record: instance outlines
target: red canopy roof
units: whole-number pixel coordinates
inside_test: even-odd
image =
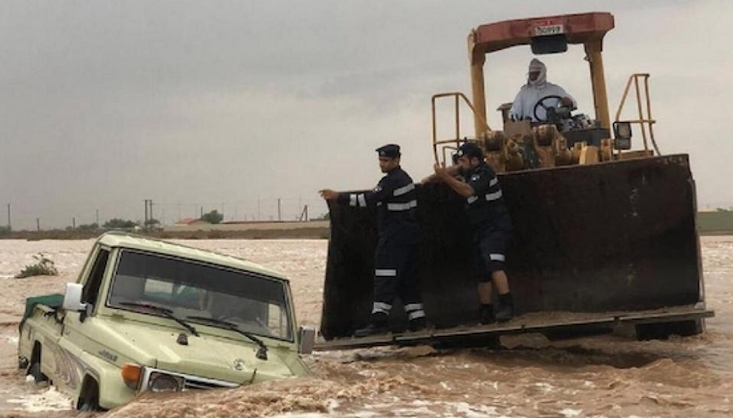
[[[470,52],[484,54],[519,45],[529,44],[532,37],[536,36],[537,32],[558,25],[562,25],[562,33],[566,34],[568,44],[583,44],[590,41],[599,40],[610,30],[614,28],[614,16],[607,12],[592,12],[587,13],[512,20],[481,25],[471,32],[469,38]]]

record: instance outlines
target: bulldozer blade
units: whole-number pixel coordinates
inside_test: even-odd
[[[593,312],[645,310],[695,304],[702,299],[702,274],[696,220],[696,193],[687,155],[670,155],[500,174],[499,179],[513,224],[513,244],[507,256],[507,271],[517,314],[548,311]],[[438,329],[476,324],[478,316],[477,279],[471,275],[472,236],[461,198],[440,182],[418,185],[418,215],[421,231],[417,262],[419,285],[429,322]],[[326,340],[352,335],[354,330],[367,324],[370,316],[373,292],[374,251],[377,244],[375,209],[360,209],[330,202],[331,235],[329,243],[322,312],[321,333]],[[391,320],[397,330],[405,326],[406,317],[397,300],[391,312]]]

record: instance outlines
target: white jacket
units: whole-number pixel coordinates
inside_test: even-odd
[[[546,81],[547,72],[546,65],[537,59],[533,59],[530,63],[529,68],[529,72],[538,71],[539,75],[534,81],[528,79],[526,84],[522,87],[516,96],[510,111],[510,117],[516,121],[529,119],[534,122],[539,122],[546,121],[547,117],[545,108],[555,107],[559,104],[561,99],[550,99],[542,101],[542,105],[537,107],[536,116],[535,113],[535,105],[543,98],[549,96],[569,97],[573,102],[573,107],[577,107],[577,103],[562,87]]]
[[[546,121],[547,116],[545,110],[542,106],[538,106],[536,114],[539,120],[535,117],[534,112],[535,106],[540,99],[547,96],[551,96],[568,97],[573,100],[573,105],[577,106],[575,99],[570,96],[563,88],[555,84],[546,81],[541,87],[536,85],[524,85],[520,90],[516,96],[510,111],[510,116],[515,120],[522,120],[526,118],[530,118],[534,122]],[[556,107],[559,103],[561,99],[549,99],[542,102],[545,107]]]

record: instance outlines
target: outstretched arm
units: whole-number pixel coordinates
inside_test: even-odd
[[[421,183],[427,183],[443,181],[443,180],[439,177],[436,171],[436,173],[430,175],[421,180]],[[454,177],[458,175],[458,167],[456,166],[449,166],[442,169],[446,170],[449,175]],[[436,164],[433,166],[437,165],[439,164]]]
[[[455,177],[457,171],[457,167],[450,167],[446,168],[439,164],[434,165],[435,176],[439,179],[447,184],[452,189],[461,196],[467,198],[474,195],[475,191],[471,186]],[[450,174],[452,170],[453,174]]]
[[[318,191],[325,200],[335,200],[341,203],[349,203],[350,206],[359,207],[366,207],[384,199],[391,194],[394,190],[390,182],[382,181],[374,188],[370,191],[354,193],[337,192],[330,189],[325,189]]]

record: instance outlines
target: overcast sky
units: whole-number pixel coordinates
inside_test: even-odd
[[[732,206],[733,145],[728,124],[733,96],[731,45],[733,1],[618,1],[556,0],[551,2],[439,1],[40,1],[0,1],[0,225],[6,224],[5,205],[11,203],[13,228],[34,228],[39,217],[44,228],[90,223],[115,217],[143,219],[143,199],[154,199],[154,216],[168,223],[212,209],[224,210],[227,220],[257,217],[277,217],[277,201],[280,197],[284,219],[293,219],[305,203],[313,216],[326,210],[316,191],[321,188],[360,189],[372,187],[380,178],[374,148],[393,141],[403,146],[403,167],[417,180],[430,173],[432,166],[430,96],[441,91],[471,91],[465,40],[470,30],[480,24],[509,19],[589,11],[610,11],[616,17],[616,28],[606,36],[604,58],[612,118],[628,76],[633,72],[650,72],[656,138],[663,153],[690,153],[700,206]],[[486,67],[489,124],[500,129],[497,106],[512,99],[523,82],[531,55],[527,46],[489,55]],[[579,111],[592,114],[592,97],[582,48],[572,46],[568,53],[541,57],[548,67],[548,80],[563,86],[579,101]]]

